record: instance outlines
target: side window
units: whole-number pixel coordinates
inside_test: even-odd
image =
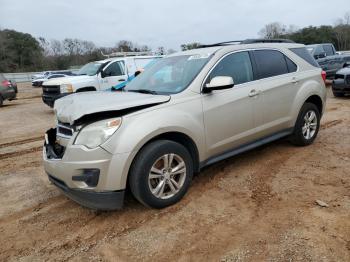
[[[118,61],[109,65],[104,71],[105,75],[108,76],[120,76],[125,74],[124,71],[124,63],[120,61]]]
[[[305,47],[300,47],[302,48],[291,48],[290,50],[301,58],[303,59],[311,65],[317,67],[319,67],[318,63],[316,61],[312,56],[306,49]]]
[[[298,71],[297,70],[297,65],[290,59],[286,56],[285,57],[285,58],[287,65],[289,73],[294,72]]]
[[[332,46],[330,45],[323,45],[323,48],[326,53],[327,56],[331,56],[334,55],[334,51]]]
[[[253,72],[250,57],[248,52],[238,52],[240,53],[235,53],[227,56],[220,61],[211,73],[207,81],[208,83],[212,79],[217,76],[229,76],[233,78],[235,85],[245,83],[253,80]]]
[[[258,79],[266,78],[285,74],[289,73],[286,60],[284,55],[280,52],[275,50],[256,50],[258,51],[254,51],[254,55],[256,62],[258,70]]]
[[[325,51],[322,45],[317,45],[316,49],[314,53],[315,56],[322,54],[326,53],[325,52]]]

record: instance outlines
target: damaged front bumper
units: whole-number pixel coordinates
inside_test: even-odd
[[[56,143],[56,129],[49,129],[46,134],[43,152],[44,168],[51,182],[60,189],[67,196],[83,206],[94,209],[101,210],[113,210],[122,208],[124,199],[124,189],[113,188],[113,177],[118,176],[115,172],[111,177],[110,164],[113,155],[99,147],[95,149],[88,149],[82,146],[76,146],[70,145],[64,147]]]

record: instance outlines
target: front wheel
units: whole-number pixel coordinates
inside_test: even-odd
[[[137,200],[147,206],[154,208],[163,208],[174,204],[177,202],[184,196],[188,189],[193,175],[193,161],[189,152],[184,146],[175,142],[166,140],[157,140],[147,145],[137,154],[130,170],[129,184],[131,191]]]
[[[320,113],[318,109],[315,104],[309,103],[305,103],[302,107],[295,125],[293,134],[290,137],[290,141],[294,144],[298,146],[304,146],[312,144],[317,136],[319,130],[320,122]]]

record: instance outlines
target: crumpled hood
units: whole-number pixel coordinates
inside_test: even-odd
[[[72,94],[55,101],[54,109],[58,120],[63,123],[68,123],[72,125],[77,120],[78,120],[84,116],[105,112],[110,112],[144,106],[157,104],[167,102],[170,100],[170,96],[166,95],[158,95],[144,94],[132,92],[99,92],[94,91],[90,92],[85,92]]]

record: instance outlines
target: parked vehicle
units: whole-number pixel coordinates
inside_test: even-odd
[[[79,76],[50,80],[43,84],[43,93],[42,98],[44,103],[45,103],[52,108],[56,100],[62,97],[76,92],[97,91],[110,89],[114,86],[125,81],[136,72],[137,68],[148,63],[153,60],[161,57],[159,56],[136,56],[132,57],[109,58],[101,61],[92,62],[87,64],[80,69],[77,74]]]
[[[56,74],[50,74],[45,77],[41,78],[38,78],[32,81],[32,86],[35,87],[41,87],[44,82],[49,80],[50,79],[66,77],[71,76],[73,75],[61,74],[62,73],[58,74],[58,73]]]
[[[350,67],[346,67],[348,68],[344,68],[338,71],[337,72],[332,83],[332,91],[335,97],[341,97],[348,94],[349,96],[350,94]]]
[[[305,48],[304,45],[292,43],[275,43],[271,40],[264,40],[265,44],[250,40],[247,45],[245,41],[239,44],[221,43],[201,48],[173,54],[159,61],[128,84],[124,91],[111,95],[107,92],[83,93],[71,95],[56,101],[55,110],[58,124],[56,128],[48,130],[43,150],[44,166],[50,180],[68,196],[82,205],[95,209],[109,210],[122,207],[125,189],[129,188],[134,196],[144,205],[155,208],[162,208],[178,202],[188,190],[194,172],[198,172],[204,167],[258,146],[288,136],[291,142],[299,146],[311,145],[317,136],[326,101],[325,74]]]
[[[345,67],[350,66],[350,55],[345,53],[343,54],[338,54],[333,44],[327,43],[323,44],[319,44],[309,45],[307,46],[307,50],[312,54],[318,63],[327,74],[327,77],[333,77],[338,70]]]
[[[0,74],[0,106],[2,106],[4,101],[7,100],[11,101],[12,100],[16,99],[17,91],[18,93],[17,84],[13,81],[9,80],[5,78],[3,74]]]
[[[71,71],[67,70],[65,71],[46,71],[41,73],[35,74],[31,76],[32,81],[41,78],[39,79],[43,78],[47,78],[49,75],[56,74],[62,74],[69,75],[73,75],[75,74]]]

